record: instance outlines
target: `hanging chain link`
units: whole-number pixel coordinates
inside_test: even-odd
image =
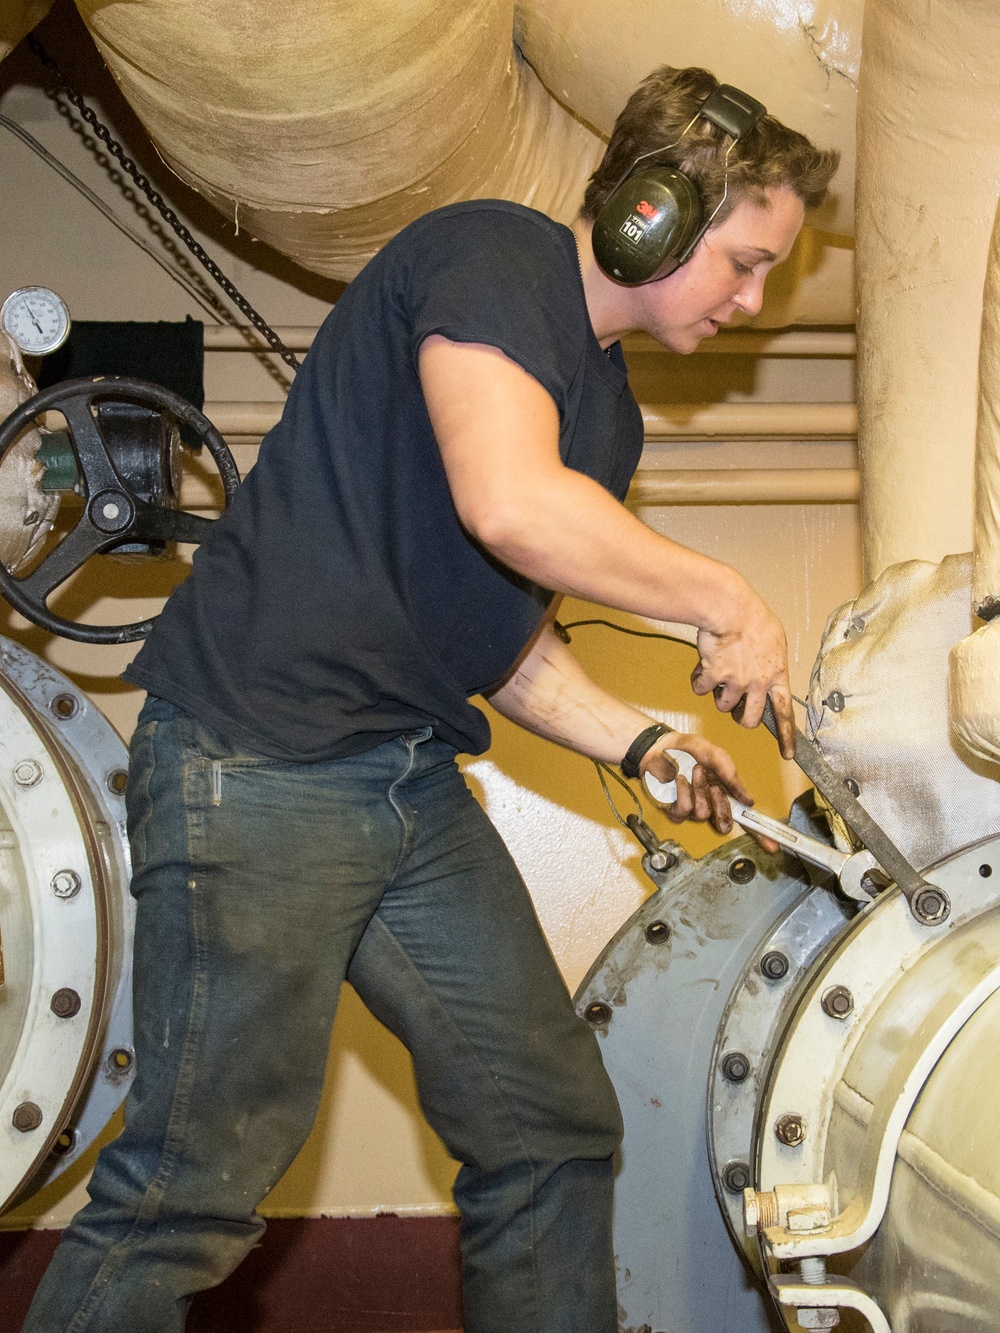
[[[215,263],[139,168],[83,99],[70,85],[65,74],[34,34],[29,34],[27,41],[34,55],[58,82],[61,91],[74,106],[137,186],[186,246],[269,345],[291,368],[298,369],[300,362],[292,351],[286,347],[275,332]]]

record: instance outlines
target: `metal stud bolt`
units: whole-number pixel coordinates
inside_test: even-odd
[[[845,1020],[854,1009],[854,1000],[851,991],[843,985],[836,985],[827,989],[822,996],[821,1003],[823,1011],[832,1018],[839,1020]]]
[[[726,1164],[722,1172],[722,1181],[725,1188],[728,1192],[739,1195],[750,1186],[750,1173],[748,1164],[744,1161],[735,1159]]]
[[[721,1063],[721,1070],[724,1078],[728,1081],[734,1083],[743,1083],[751,1072],[751,1065],[747,1056],[741,1052],[735,1051],[726,1054]]]
[[[759,964],[759,970],[766,979],[774,981],[783,979],[788,973],[790,965],[787,955],[780,951],[772,950],[763,955]]]
[[[779,1117],[775,1123],[774,1132],[777,1139],[786,1146],[793,1147],[801,1146],[806,1137],[806,1125],[801,1115],[794,1113],[785,1113]]]

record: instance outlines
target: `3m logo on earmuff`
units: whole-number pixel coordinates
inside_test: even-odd
[[[641,243],[649,226],[659,218],[661,212],[646,200],[642,198],[635,206],[635,211],[630,213],[622,222],[619,227],[619,232],[627,240],[635,244]]]

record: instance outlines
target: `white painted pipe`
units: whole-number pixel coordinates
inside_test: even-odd
[[[1000,619],[991,619],[1000,609],[1000,206],[995,217],[984,289],[979,369],[979,395],[975,465],[975,511],[972,604],[973,613],[987,618],[988,623],[956,644],[949,655],[949,706],[953,729],[972,753],[992,761],[1000,757],[1000,707],[996,687],[1000,676]]]
[[[634,507],[710,505],[853,504],[858,500],[858,473],[856,469],[748,469],[644,469],[636,474],[627,501]],[[187,474],[184,478],[181,496],[183,507],[196,511],[204,511],[219,507],[221,483],[205,475]],[[245,476],[256,460],[257,447],[240,443],[232,448],[241,476]]]
[[[1000,174],[1000,7],[993,0],[870,0],[865,6],[858,108],[857,240],[859,453],[862,482],[863,553],[866,578],[873,579],[888,566],[914,557],[933,561],[971,548],[977,385],[982,286]]]
[[[642,410],[646,440],[749,439],[849,439],[856,433],[856,409],[852,403],[720,403],[716,404],[643,405]],[[218,401],[205,404],[205,413],[223,435],[258,439],[276,424],[281,414],[283,403],[279,401]]]
[[[722,331],[714,337],[702,340],[696,352],[773,357],[807,358],[820,357],[852,358],[855,354],[856,338],[852,329],[819,330],[797,329],[778,332],[740,328]],[[270,350],[259,334],[248,326],[206,325],[204,331],[204,347],[211,351],[266,351]],[[299,353],[308,350],[317,332],[314,326],[278,326],[273,330],[288,349]],[[626,351],[663,353],[664,349],[649,334],[626,335],[624,346]]]

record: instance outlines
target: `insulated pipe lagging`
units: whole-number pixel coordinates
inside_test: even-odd
[[[949,702],[952,728],[968,750],[979,757],[993,761],[1000,759],[1000,695],[996,686],[1000,678],[1000,611],[1000,208],[998,204],[991,240],[984,290],[979,367],[979,387],[975,461],[974,558],[972,589],[972,613],[988,622],[953,647],[949,661]]]

